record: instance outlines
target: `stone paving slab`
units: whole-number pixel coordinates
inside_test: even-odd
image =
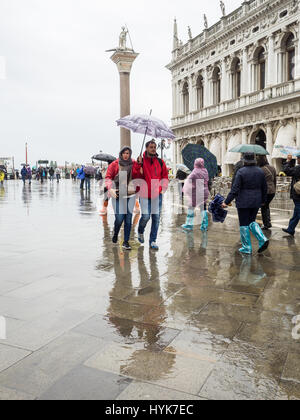
[[[14,365],[21,360],[25,358],[31,354],[31,352],[18,348],[7,345],[0,344],[0,372],[2,372]]]
[[[43,400],[113,400],[128,387],[132,380],[117,375],[106,372],[102,372],[98,370],[92,369],[82,366],[78,366],[72,370],[58,381],[38,399]]]
[[[83,336],[75,333],[67,333],[43,348],[35,352],[4,372],[0,373],[0,387],[6,387],[21,392],[27,393],[37,398],[71,370],[85,361],[94,354],[100,351],[101,348],[105,348],[106,343],[101,340],[94,337]]]
[[[196,401],[205,400],[194,395],[176,391],[172,389],[166,388],[159,386],[141,382],[137,381],[133,381],[118,397],[117,400],[123,401],[130,400],[138,401],[140,400],[145,401],[149,400],[156,401]]]
[[[178,391],[197,395],[202,386],[214,367],[214,362],[205,360],[205,361],[194,358],[185,357],[169,353],[163,352],[158,353],[145,350],[135,346],[115,345],[106,348],[106,351],[97,354],[85,362],[85,366],[118,374],[145,382],[147,382],[158,385]]]

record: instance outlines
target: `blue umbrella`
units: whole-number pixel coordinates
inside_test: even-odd
[[[205,166],[209,174],[210,179],[214,178],[218,173],[218,167],[217,160],[216,156],[211,153],[208,149],[203,146],[194,144],[188,144],[182,152],[184,163],[190,170],[194,170],[194,164],[195,160],[199,158],[204,158]]]

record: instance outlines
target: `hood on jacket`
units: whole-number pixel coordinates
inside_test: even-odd
[[[205,168],[205,164],[204,160],[205,159],[199,158],[195,160],[194,164],[194,168],[197,169],[203,169]]]

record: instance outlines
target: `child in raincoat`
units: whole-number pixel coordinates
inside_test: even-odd
[[[193,230],[194,225],[195,209],[198,208],[204,209],[201,212],[202,219],[201,230],[206,232],[208,228],[208,215],[206,207],[206,203],[208,199],[209,195],[209,175],[207,169],[205,168],[205,164],[204,159],[200,158],[195,161],[194,165],[194,169],[187,179],[184,186],[183,191],[187,201],[188,209],[186,224],[182,225],[182,228],[186,230]]]
[[[3,183],[5,178],[5,174],[1,169],[0,171],[0,183],[2,187],[3,185]]]

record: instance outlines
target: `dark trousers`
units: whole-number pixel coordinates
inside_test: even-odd
[[[259,208],[245,209],[243,209],[239,208],[238,210],[239,222],[241,227],[246,227],[250,225],[252,223],[256,221],[257,213],[258,215]]]
[[[80,189],[83,189],[84,187],[85,179],[81,179],[80,185]]]
[[[292,234],[294,234],[300,220],[300,202],[298,201],[294,201],[295,206],[293,218],[291,219],[289,224],[288,231]]]
[[[270,228],[272,227],[271,223],[271,219],[270,204],[273,200],[275,196],[275,194],[268,194],[266,204],[265,202],[265,206],[262,206],[261,211],[262,215],[263,223],[266,228]]]

